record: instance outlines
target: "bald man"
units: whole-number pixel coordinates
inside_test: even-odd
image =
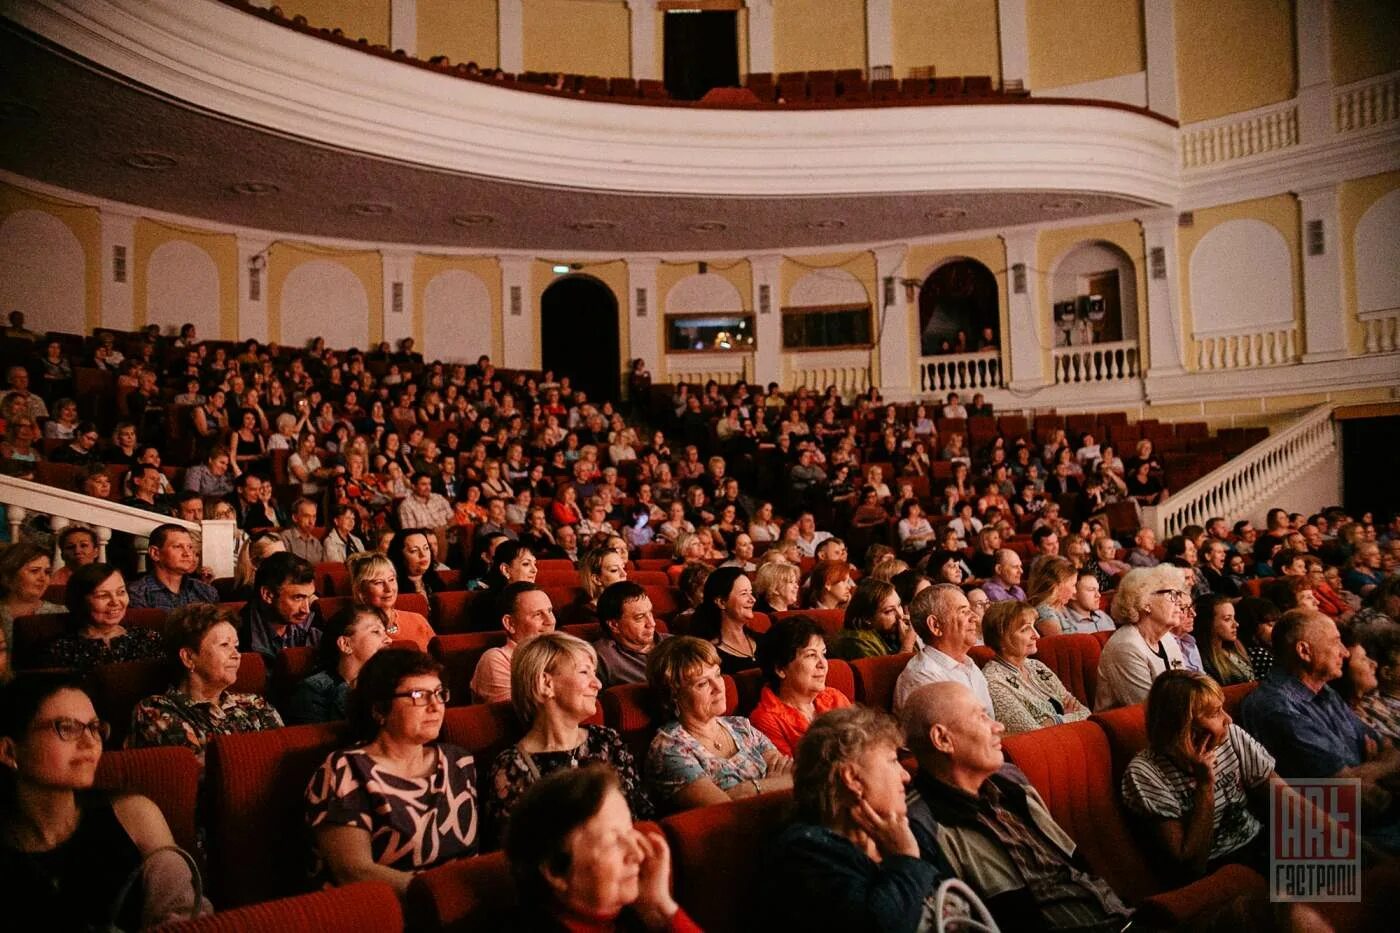
[[[910,748],[919,764],[908,800],[908,817],[918,839],[936,839],[937,850],[920,852],[926,858],[945,857],[959,878],[975,890],[1003,930],[1065,929],[1113,932],[1122,929],[1132,913],[1104,881],[1088,873],[1074,841],[1054,820],[1041,797],[1022,772],[1006,762],[1000,745],[1004,727],[989,715],[973,692],[960,683],[942,682],[923,685],[910,693],[900,714]],[[1004,839],[1018,840],[1014,858]]]
[[[914,599],[910,608],[910,622],[924,645],[910,660],[897,680],[894,695],[894,710],[898,713],[907,697],[920,686],[931,682],[950,681],[962,684],[976,696],[989,716],[993,714],[993,704],[985,676],[969,655],[970,649],[979,642],[980,622],[960,588],[952,584],[944,583],[925,588]]]
[[[1026,595],[1021,583],[1024,573],[1023,562],[1018,553],[1013,550],[1004,548],[997,551],[993,574],[984,584],[983,588],[990,601],[1020,600],[1025,601]]]

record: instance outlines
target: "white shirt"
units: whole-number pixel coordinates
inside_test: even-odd
[[[893,702],[894,710],[897,715],[912,693],[919,687],[936,682],[956,682],[968,687],[987,711],[989,716],[994,716],[994,708],[987,681],[981,670],[970,657],[960,662],[935,647],[926,645],[910,660],[896,682]]]
[[[795,538],[795,542],[802,556],[807,557],[815,558],[817,549],[824,541],[832,537],[831,533],[819,530],[814,532],[813,537],[809,540],[805,539],[799,535]]]
[[[1095,696],[1094,711],[1098,712],[1144,702],[1155,678],[1169,668],[1180,669],[1184,667],[1184,661],[1178,642],[1167,633],[1159,642],[1167,657],[1166,663],[1146,642],[1138,625],[1124,625],[1115,631],[1103,648],[1097,670],[1098,680]]]

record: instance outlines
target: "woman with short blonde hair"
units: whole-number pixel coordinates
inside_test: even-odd
[[[1036,609],[1038,617],[1037,627],[1042,637],[1080,631],[1078,623],[1067,607],[1074,595],[1077,582],[1077,575],[1074,565],[1067,559],[1055,555],[1040,560],[1034,565],[1027,584],[1027,602]]]
[[[1185,607],[1191,603],[1182,570],[1172,565],[1163,564],[1148,568],[1137,568],[1124,575],[1113,599],[1112,614],[1120,626],[1104,645],[1098,667],[1098,685],[1095,695],[1095,712],[1143,702],[1155,679],[1165,671],[1184,668],[1185,661],[1177,639],[1168,636],[1183,623]]]
[[[377,608],[383,610],[388,620],[387,632],[394,641],[412,643],[424,652],[436,633],[423,615],[395,607],[399,593],[397,571],[392,561],[386,556],[376,551],[354,554],[347,563],[350,574],[352,596],[356,606]]]
[[[765,560],[757,570],[754,581],[754,588],[758,601],[756,608],[760,612],[771,613],[777,611],[784,611],[796,608],[800,583],[800,567],[781,560]]]

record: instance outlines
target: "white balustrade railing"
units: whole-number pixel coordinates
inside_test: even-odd
[[[1333,94],[1333,113],[1334,129],[1339,133],[1359,130],[1400,119],[1400,71],[1386,74],[1334,89]]]
[[[1204,525],[1210,517],[1223,517],[1230,523],[1250,516],[1260,507],[1266,505],[1282,486],[1293,481],[1338,448],[1331,405],[1323,405],[1313,409],[1293,424],[1255,445],[1216,469],[1180,490],[1172,492],[1162,504],[1142,509],[1143,523],[1163,538],[1176,534],[1189,525]]]
[[[799,365],[797,360],[793,360],[788,363],[785,389],[805,388],[821,392],[834,385],[842,398],[851,398],[865,392],[870,386],[870,371],[867,364]]]
[[[1196,335],[1195,359],[1198,371],[1234,370],[1293,364],[1298,361],[1300,353],[1298,328],[1295,323],[1276,327],[1262,328],[1230,333]]]
[[[1000,354],[991,352],[948,354],[922,358],[919,365],[921,393],[943,394],[952,391],[974,391],[1003,388],[1004,384],[1004,369]]]
[[[721,385],[731,385],[742,380],[751,382],[752,355],[747,353],[733,353],[726,358],[717,354],[687,359],[684,355],[669,357],[667,369],[670,382],[674,384],[684,383],[702,386],[712,380]]]
[[[1137,341],[1117,341],[1078,346],[1056,348],[1051,352],[1056,384],[1074,384],[1136,381],[1139,376],[1139,352]]]
[[[216,577],[233,576],[238,532],[235,522],[228,521],[187,522],[75,492],[13,477],[0,477],[0,502],[5,505],[12,540],[18,540],[22,524],[33,514],[50,516],[50,527],[56,532],[69,525],[80,524],[93,528],[99,540],[99,553],[104,560],[106,546],[113,532],[123,532],[144,539],[160,524],[175,524],[184,527],[200,541],[203,565],[211,569]],[[59,555],[54,555],[57,566]]]
[[[1293,101],[1182,127],[1180,139],[1182,167],[1188,169],[1205,167],[1296,146],[1299,141],[1297,108]]]
[[[1400,348],[1400,308],[1365,312],[1358,315],[1363,331],[1363,347],[1366,354],[1397,352]]]

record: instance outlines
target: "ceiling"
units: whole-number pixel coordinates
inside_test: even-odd
[[[221,223],[287,234],[462,249],[529,250],[537,254],[723,252],[881,242],[1117,213],[1143,207],[1138,200],[1094,193],[1011,191],[764,198],[683,197],[551,188],[394,162],[261,129],[190,107],[78,60],[0,19],[0,168],[38,181],[122,203]]]

